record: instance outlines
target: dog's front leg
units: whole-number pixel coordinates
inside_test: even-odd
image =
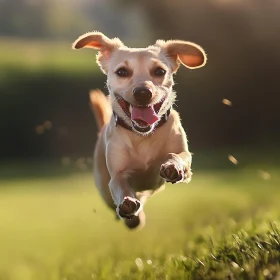
[[[160,175],[168,182],[175,183],[182,182],[186,182],[186,183],[190,182],[192,174],[191,169],[191,165],[192,157],[190,153],[185,151],[178,154],[173,153],[169,153],[166,157],[160,169]]]
[[[115,175],[114,175],[110,181],[109,183],[109,187],[114,201],[116,205],[117,206],[116,211],[119,217],[128,219],[132,219],[133,217],[138,215],[142,208],[142,204],[137,198],[136,200],[136,195],[135,193],[130,186],[124,174],[123,173],[119,173]]]

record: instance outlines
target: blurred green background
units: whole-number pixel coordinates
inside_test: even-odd
[[[210,237],[223,244],[223,237],[244,228],[250,232],[267,229],[269,221],[279,222],[279,166],[280,116],[279,112],[280,22],[280,2],[276,0],[249,0],[245,1],[227,0],[145,0],[139,1],[117,0],[0,0],[0,279],[141,279],[149,276],[153,279],[172,279],[172,272],[163,273],[165,265],[169,266],[170,255],[190,254],[199,257],[206,253],[198,245]],[[158,39],[178,39],[192,41],[202,46],[208,55],[208,65],[198,70],[180,69],[175,78],[178,96],[177,107],[188,136],[190,149],[194,154],[194,177],[190,185],[168,185],[166,191],[151,199],[147,206],[147,227],[140,232],[129,233],[121,223],[114,220],[114,214],[105,207],[94,187],[92,175],[92,154],[97,135],[96,125],[89,106],[88,91],[96,87],[105,91],[106,76],[96,67],[94,50],[71,51],[71,44],[81,34],[94,30],[101,31],[109,37],[118,37],[130,47],[143,47],[152,44]],[[137,269],[135,262],[137,256],[157,263],[156,269],[147,272]],[[177,273],[174,279],[186,279]]]
[[[87,31],[98,30],[110,37],[120,37],[127,45],[144,47],[155,42],[157,38],[168,39],[179,39],[193,41],[203,46],[207,53],[209,60],[207,66],[197,71],[181,69],[176,77],[178,97],[177,105],[189,138],[191,151],[196,151],[244,145],[260,145],[264,148],[278,143],[280,139],[279,124],[279,116],[278,71],[280,63],[279,42],[279,2],[247,1],[241,2],[214,0],[192,1],[105,1],[69,1],[57,0],[47,1],[1,0],[0,5],[0,65],[0,109],[1,147],[1,158],[36,158],[90,155],[96,138],[96,127],[88,105],[88,93],[90,89],[99,87],[104,90],[106,78],[97,67],[95,61],[95,50],[71,51],[71,44],[76,38]],[[36,128],[47,121],[51,122],[51,129],[38,128],[40,136]],[[232,103],[231,108],[222,104],[222,99],[229,99]]]

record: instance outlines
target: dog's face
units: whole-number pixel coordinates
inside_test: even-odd
[[[84,34],[73,43],[73,48],[77,49],[87,47],[98,49],[97,61],[101,69],[107,76],[107,84],[110,94],[113,110],[120,117],[139,134],[146,135],[152,132],[161,118],[170,108],[174,102],[176,95],[172,90],[173,82],[173,75],[178,69],[180,62],[188,68],[195,68],[202,67],[206,62],[206,56],[202,48],[193,43],[181,41],[166,41],[158,40],[155,45],[144,48],[127,48],[118,38],[110,39],[98,32]]]
[[[118,50],[111,59],[111,64],[108,73],[108,77],[107,84],[110,91],[113,108],[117,114],[131,125],[136,132],[143,134],[147,134],[153,131],[156,124],[171,106],[175,98],[175,93],[172,92],[173,81],[172,74],[168,61],[161,53],[160,48],[152,46],[145,49],[127,49],[123,48]]]

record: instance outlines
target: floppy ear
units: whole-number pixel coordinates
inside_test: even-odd
[[[87,48],[91,48],[99,50],[99,51],[96,58],[98,64],[103,72],[106,74],[108,73],[110,59],[114,51],[120,47],[124,45],[123,44],[118,38],[111,39],[106,36],[100,32],[94,31],[96,32],[90,32],[85,34],[81,36],[73,43],[72,48],[75,49]]]
[[[178,69],[180,61],[185,67],[192,69],[194,69],[202,67],[206,64],[207,59],[205,51],[198,45],[194,43],[185,41],[175,40],[171,40],[167,41],[157,40],[156,45],[160,46],[164,51],[167,56],[170,57],[174,59],[176,64],[174,68],[175,73]]]

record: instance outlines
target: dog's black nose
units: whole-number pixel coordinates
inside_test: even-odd
[[[150,88],[144,87],[136,87],[133,91],[134,98],[135,98],[137,102],[139,102],[140,105],[147,105],[150,101],[152,97],[152,90]]]

